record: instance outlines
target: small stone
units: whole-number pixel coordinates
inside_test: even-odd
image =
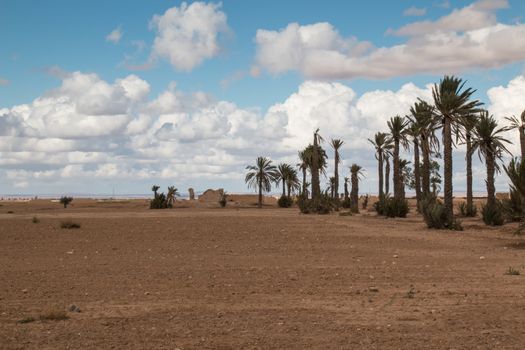
[[[481,257],[478,259],[483,260],[486,258],[484,256],[479,256]]]
[[[150,292],[145,292],[144,295],[150,295]]]
[[[379,289],[376,287],[369,287],[369,289],[368,287],[369,291],[374,292],[379,292]]]
[[[70,311],[68,312],[73,312],[80,313],[81,311],[81,309],[77,306],[75,304],[71,304],[68,309]]]
[[[24,294],[28,293],[28,289],[22,289],[22,291]]]
[[[392,256],[394,257],[392,258],[398,258],[398,255],[396,254]]]

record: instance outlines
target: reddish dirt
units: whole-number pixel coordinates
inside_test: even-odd
[[[488,228],[478,219],[464,221],[465,232],[427,231],[420,217],[413,215],[406,219],[384,219],[368,213],[349,217],[300,215],[296,209],[199,209],[147,210],[144,200],[125,203],[100,203],[84,200],[65,210],[47,200],[27,203],[2,203],[0,210],[0,349],[402,349],[523,349],[525,345],[525,242],[511,234],[516,227]],[[82,313],[68,313],[70,319],[61,321],[39,321],[38,316],[50,308],[66,309],[70,304],[78,305]],[[68,218],[82,225],[79,229],[60,229],[60,222]],[[504,275],[510,265],[521,271],[519,276]],[[34,316],[36,321],[22,324],[17,321]],[[33,216],[41,221],[33,224]]]

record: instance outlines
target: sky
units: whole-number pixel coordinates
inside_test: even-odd
[[[261,1],[186,2],[166,0],[71,1],[67,0],[0,0],[0,194],[59,194],[63,193],[120,194],[148,193],[152,185],[175,185],[183,194],[189,186],[201,191],[210,188],[223,188],[230,192],[249,192],[244,183],[245,167],[254,163],[257,156],[268,156],[275,162],[297,163],[297,151],[307,146],[316,127],[325,139],[343,138],[341,177],[348,176],[348,167],[355,162],[365,169],[361,192],[377,193],[377,166],[372,146],[366,141],[378,131],[387,131],[386,121],[394,115],[406,115],[418,98],[431,102],[431,87],[445,75],[456,75],[467,81],[467,86],[476,89],[475,97],[503,124],[505,116],[520,115],[525,108],[525,2],[520,0],[431,1]],[[465,191],[464,145],[454,150],[454,190]],[[476,158],[474,162],[475,192],[484,192],[485,166]],[[517,132],[508,132],[509,149],[517,155]],[[497,176],[497,191],[506,191],[508,186],[505,174]],[[329,146],[324,144],[330,156],[328,174],[333,172],[333,156]],[[403,157],[410,159],[413,155],[405,151]]]

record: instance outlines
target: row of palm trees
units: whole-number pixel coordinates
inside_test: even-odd
[[[299,180],[298,172],[291,164],[281,163],[276,166],[272,164],[271,160],[265,157],[258,157],[255,164],[246,167],[247,173],[245,177],[245,181],[248,187],[258,191],[258,206],[262,207],[263,194],[271,191],[273,183],[282,187],[282,197],[291,198],[291,194],[298,193],[304,198],[318,199],[322,195],[329,195],[332,199],[339,198],[339,166],[341,162],[340,150],[344,144],[344,140],[336,139],[331,139],[330,144],[334,152],[334,176],[330,178],[330,182],[324,194],[321,190],[320,177],[326,175],[328,155],[321,145],[324,140],[317,129],[313,135],[313,142],[304,149],[298,152],[299,161],[296,165],[298,170],[302,172],[302,181]],[[354,164],[350,168],[351,178],[344,177],[344,199],[351,201],[353,207],[358,211],[359,181],[364,171],[361,166]],[[348,191],[348,182],[351,182],[351,192]],[[310,182],[306,181],[308,172],[310,176]]]
[[[465,83],[462,79],[446,75],[439,83],[434,85],[432,90],[433,104],[419,99],[410,109],[410,115],[404,117],[398,116],[392,117],[387,124],[390,133],[379,132],[369,141],[373,144],[378,162],[379,191],[380,197],[389,192],[387,187],[384,191],[384,181],[388,181],[388,175],[384,176],[383,171],[385,159],[393,157],[394,171],[393,178],[395,199],[404,200],[404,185],[402,175],[400,152],[401,148],[413,151],[413,160],[416,197],[419,209],[422,200],[431,194],[432,162],[434,158],[439,158],[441,146],[443,150],[444,205],[447,222],[451,224],[453,220],[453,148],[457,145],[466,145],[467,215],[475,215],[475,208],[473,203],[472,178],[472,156],[476,151],[486,166],[487,207],[496,205],[495,188],[495,174],[500,171],[500,164],[506,154],[511,155],[506,146],[509,142],[502,133],[514,128],[519,130],[522,149],[522,157],[525,156],[525,111],[520,120],[515,117],[507,118],[512,125],[500,127],[494,117],[481,107],[482,103],[472,98],[475,91],[471,88],[465,88]],[[442,137],[441,144],[438,136],[439,131]]]

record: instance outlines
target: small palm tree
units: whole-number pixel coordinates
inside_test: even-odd
[[[302,174],[302,195],[306,197],[306,192],[307,188],[306,184],[307,182],[306,177],[306,173],[308,169],[308,164],[307,155],[305,150],[298,152],[299,159],[300,161],[297,165],[297,167],[301,170]]]
[[[288,165],[287,175],[285,180],[286,182],[287,192],[287,196],[290,197],[292,193],[296,191],[298,192],[301,188],[301,183],[299,180],[297,171],[292,167],[293,166]]]
[[[474,136],[472,144],[473,151],[478,151],[478,154],[481,161],[485,160],[487,175],[486,183],[487,193],[487,206],[492,206],[496,204],[495,191],[495,180],[494,178],[495,172],[500,172],[498,161],[502,161],[503,156],[505,153],[510,154],[505,144],[511,143],[501,135],[510,129],[506,127],[498,128],[497,121],[486,111],[482,111],[474,129]]]
[[[387,133],[378,132],[374,135],[374,139],[367,139],[374,147],[376,152],[375,156],[378,161],[378,178],[379,194],[381,197],[384,193],[383,188],[383,169],[384,159],[389,150],[392,148],[392,140],[389,138]]]
[[[408,145],[407,132],[406,128],[408,125],[408,120],[405,118],[399,116],[395,116],[388,121],[388,125],[394,145],[393,153],[394,173],[394,198],[402,200],[404,199],[403,191],[404,187],[401,177],[402,177],[400,166],[400,146],[407,147]]]
[[[521,118],[519,119],[515,116],[504,118],[507,120],[511,123],[510,128],[511,129],[517,129],[519,133],[521,152],[521,158],[525,160],[525,110],[521,113]]]
[[[267,193],[271,191],[272,183],[276,182],[278,178],[278,173],[276,167],[272,165],[272,161],[265,157],[258,157],[255,165],[251,165],[246,167],[247,172],[245,179],[245,183],[247,183],[249,188],[252,188],[258,191],[258,207],[262,208],[263,192]]]
[[[289,175],[288,174],[290,166],[288,164],[284,163],[280,163],[277,167],[277,184],[282,183],[282,196],[285,197],[286,195],[286,181]]]
[[[465,82],[461,79],[453,76],[445,76],[439,83],[434,85],[432,92],[436,111],[442,119],[442,127],[444,154],[444,209],[448,224],[452,226],[453,220],[453,185],[452,181],[453,173],[452,146],[453,148],[452,131],[453,127],[459,123],[462,117],[479,111],[478,108],[481,104],[478,100],[470,100],[475,91],[471,88],[464,89]]]
[[[173,207],[173,205],[177,196],[180,196],[179,192],[178,194],[178,189],[173,186],[169,186],[168,189],[166,200],[167,200],[167,205],[169,208]]]
[[[161,187],[157,185],[153,185],[151,190],[154,192],[155,199],[158,195],[158,191],[160,188]]]
[[[462,131],[459,135],[464,138],[466,146],[466,154],[465,158],[466,162],[466,181],[467,185],[466,202],[466,207],[465,216],[475,216],[475,212],[476,213],[473,201],[473,187],[472,164],[472,156],[473,152],[472,147],[472,135],[474,131],[476,125],[478,121],[476,114],[471,114],[463,117],[461,121]]]
[[[359,179],[363,176],[363,172],[362,167],[356,164],[352,164],[350,168],[351,178],[351,192],[350,196],[351,206],[351,211],[356,213],[359,212],[358,197],[359,199]]]
[[[330,143],[334,151],[334,176],[335,178],[334,189],[332,197],[337,198],[339,197],[339,178],[338,167],[341,161],[340,156],[339,150],[343,145],[344,143],[345,142],[339,139],[332,139]]]

